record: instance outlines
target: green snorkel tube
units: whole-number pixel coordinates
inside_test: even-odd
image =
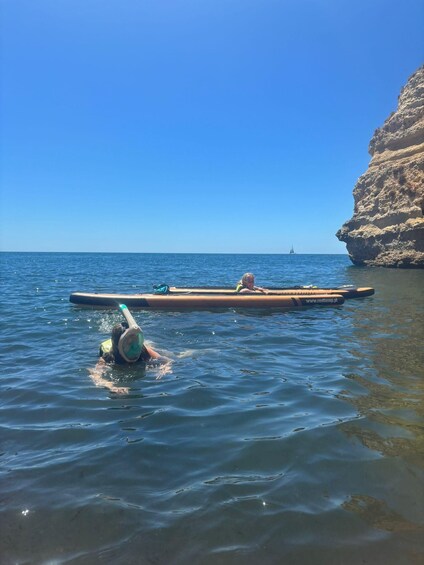
[[[133,363],[138,360],[142,351],[144,341],[144,337],[141,329],[136,322],[125,304],[119,304],[119,307],[128,324],[128,328],[121,336],[118,343],[118,350],[123,359],[129,363]]]

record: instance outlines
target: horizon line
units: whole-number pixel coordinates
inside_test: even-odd
[[[174,254],[184,254],[203,255],[207,254],[214,255],[220,255],[224,254],[233,255],[348,255],[348,253],[310,252],[297,252],[293,253],[287,252],[277,253],[279,252],[248,252],[226,251],[209,252],[195,251],[189,252],[191,251],[156,251],[152,252],[146,251],[46,251],[41,250],[37,251],[31,250],[20,251],[10,250],[0,250],[0,253],[52,253],[97,254]]]

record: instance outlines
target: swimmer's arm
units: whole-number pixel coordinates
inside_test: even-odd
[[[162,356],[152,348],[149,345],[148,347],[145,343],[145,347],[151,359],[160,359]]]
[[[150,347],[146,345],[145,346],[154,365],[159,365],[158,372],[156,379],[157,380],[161,379],[164,375],[172,373],[172,360],[167,357],[161,355]]]
[[[90,377],[95,385],[99,387],[103,387],[107,388],[112,392],[119,394],[127,394],[130,390],[126,387],[118,387],[108,380],[103,377],[104,374],[107,368],[107,364],[105,362],[103,358],[100,358],[95,367],[88,370]]]
[[[268,290],[261,287],[254,286],[253,289],[244,288],[238,292],[241,294],[254,294],[261,293],[268,294],[269,291]]]
[[[256,292],[260,292],[266,294],[270,293],[269,292],[267,289],[260,287],[255,286],[254,289]]]

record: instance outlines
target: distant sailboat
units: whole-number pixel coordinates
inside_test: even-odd
[[[294,245],[292,245],[289,253],[292,254],[296,253],[295,252],[293,246]]]

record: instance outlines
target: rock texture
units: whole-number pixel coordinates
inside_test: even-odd
[[[423,65],[410,78],[400,93],[397,111],[391,114],[382,127],[376,130],[369,145],[369,152],[372,158],[367,171],[359,179],[354,189],[354,213],[352,218],[343,225],[336,235],[339,240],[346,242],[348,253],[353,263],[359,265],[412,268],[424,268],[424,70]]]

